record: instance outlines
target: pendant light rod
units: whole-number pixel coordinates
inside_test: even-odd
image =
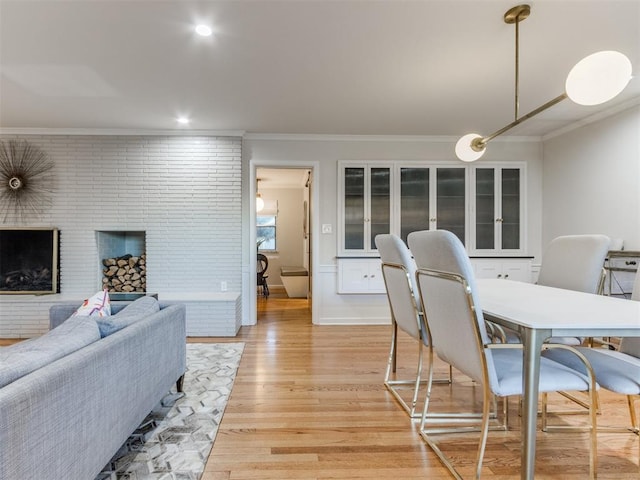
[[[516,120],[490,135],[485,137],[479,138],[473,141],[474,147],[482,149],[491,140],[523,122],[542,112],[568,98],[566,93],[562,93],[562,94],[549,101],[543,105],[524,115]]]
[[[504,15],[504,22],[508,24],[515,24],[515,72],[514,105],[515,114],[514,115],[514,120],[517,120],[519,115],[519,23],[527,18],[530,14],[530,6],[526,4],[511,7]]]

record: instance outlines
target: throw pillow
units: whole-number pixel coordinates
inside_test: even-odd
[[[110,301],[108,292],[106,289],[85,300],[81,306],[74,312],[73,316],[92,316],[103,317],[111,315]]]

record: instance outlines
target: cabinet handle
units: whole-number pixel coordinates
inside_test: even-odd
[[[496,223],[502,223],[503,221],[503,219],[502,218],[498,218],[494,221],[496,221]]]
[[[628,265],[635,265],[638,263],[635,261],[625,261],[625,264]]]
[[[375,278],[375,274],[373,274],[369,277],[371,278]]]
[[[506,273],[504,277],[505,279],[509,277],[508,273],[507,275]]]
[[[498,278],[502,278],[502,274],[498,274],[497,277]]]
[[[430,218],[430,222],[436,222],[436,218]]]
[[[367,276],[365,273],[364,278],[368,278],[368,274]]]

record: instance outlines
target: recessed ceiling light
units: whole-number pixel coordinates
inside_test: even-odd
[[[196,33],[202,36],[210,36],[212,35],[212,31],[211,27],[208,26],[203,24],[198,24],[195,29]]]
[[[178,117],[176,120],[177,122],[181,124],[186,125],[190,123],[190,119],[186,117]]]

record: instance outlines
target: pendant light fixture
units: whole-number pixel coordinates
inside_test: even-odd
[[[257,179],[256,180],[256,188],[257,192],[256,197],[256,212],[259,212],[263,210],[265,205],[260,193],[259,192],[259,184],[260,178],[259,178]]]
[[[612,99],[624,90],[631,78],[632,72],[631,62],[624,54],[614,51],[601,51],[588,56],[576,64],[568,74],[565,85],[565,92],[541,106],[523,116],[519,116],[519,23],[527,18],[530,13],[530,5],[522,4],[509,9],[504,15],[504,23],[515,25],[515,117],[514,121],[490,135],[485,137],[476,133],[469,133],[460,138],[456,144],[455,151],[457,157],[461,160],[467,162],[472,162],[482,157],[485,152],[488,142],[530,118],[568,98],[578,104],[589,106],[604,103]]]

